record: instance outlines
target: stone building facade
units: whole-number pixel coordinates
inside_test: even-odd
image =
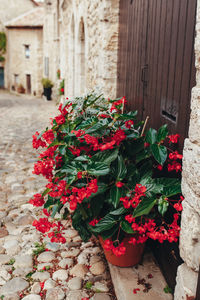
[[[7,44],[6,67],[6,87],[10,90],[14,90],[20,92],[19,86],[22,85],[25,89],[25,93],[41,96],[43,91],[41,82],[43,69],[42,67],[43,55],[43,20],[44,14],[43,7],[38,7],[6,23],[7,33]]]
[[[116,93],[117,71],[118,26],[119,6],[119,0],[105,0],[95,1],[89,0],[85,1],[81,0],[59,0],[55,1],[45,0],[45,9],[46,13],[44,27],[44,75],[56,82],[56,72],[59,68],[61,72],[61,78],[65,80],[65,96],[77,96],[95,88],[99,88],[106,96],[115,97]]]
[[[39,6],[39,4],[33,0],[20,0],[20,6],[18,1],[14,0],[7,0],[5,1],[1,1],[0,10],[0,32],[6,32],[6,30],[5,23],[30,10]],[[8,83],[7,83],[5,71],[6,67],[6,61],[2,61],[4,62],[0,62],[0,87],[5,86],[3,87],[7,87]]]

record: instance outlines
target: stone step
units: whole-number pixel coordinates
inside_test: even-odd
[[[172,294],[164,292],[164,288],[168,285],[167,284],[160,270],[158,265],[156,263],[152,253],[147,251],[144,255],[142,263],[134,267],[125,268],[114,266],[110,264],[109,265],[110,270],[113,283],[117,299],[118,300],[172,300],[173,298]],[[145,292],[145,284],[149,284],[150,289]],[[135,290],[136,293],[134,293],[134,289],[141,289],[139,290]],[[137,284],[142,282],[144,284]]]

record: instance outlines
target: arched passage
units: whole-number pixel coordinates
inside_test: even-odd
[[[72,15],[70,30],[69,48],[69,57],[68,55],[69,61],[68,60],[69,71],[68,75],[69,77],[69,94],[70,96],[74,96],[75,92],[75,28],[74,15]]]
[[[85,30],[84,21],[82,17],[79,24],[78,36],[77,53],[77,64],[78,62],[77,69],[77,81],[79,86],[78,87],[76,90],[80,95],[84,93],[85,91]]]

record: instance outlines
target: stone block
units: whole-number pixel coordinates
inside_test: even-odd
[[[200,127],[200,89],[199,87],[195,87],[192,89],[191,108],[190,122],[189,131],[189,138],[191,142],[200,144],[200,137],[199,133]],[[199,80],[199,84],[200,84],[200,78],[198,73],[197,76],[197,80]],[[199,60],[199,64],[200,66],[200,62]],[[199,76],[199,79],[198,78]]]
[[[175,290],[174,296],[174,300],[182,300],[195,299],[198,274],[199,273],[192,271],[190,268],[189,269],[185,263],[178,267],[177,276],[176,280],[177,284]]]
[[[185,139],[185,145],[183,153],[183,169],[182,176],[193,191],[196,195],[200,197],[200,148],[198,145],[191,143],[189,139]]]
[[[182,192],[184,196],[185,200],[192,208],[200,214],[200,197],[196,195],[188,184],[187,182],[187,178],[183,176],[181,185],[182,189]]]
[[[199,267],[200,249],[200,215],[186,202],[188,201],[183,201],[183,209],[181,222],[180,243],[180,254],[183,259],[186,263],[188,267],[192,268],[193,270],[198,271]]]

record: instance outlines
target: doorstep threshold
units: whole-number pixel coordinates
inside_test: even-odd
[[[164,292],[164,289],[167,285],[159,267],[156,263],[152,253],[149,252],[144,254],[142,263],[134,267],[123,268],[114,266],[109,263],[109,266],[113,284],[116,294],[117,300],[172,300],[173,298],[172,294]]]

